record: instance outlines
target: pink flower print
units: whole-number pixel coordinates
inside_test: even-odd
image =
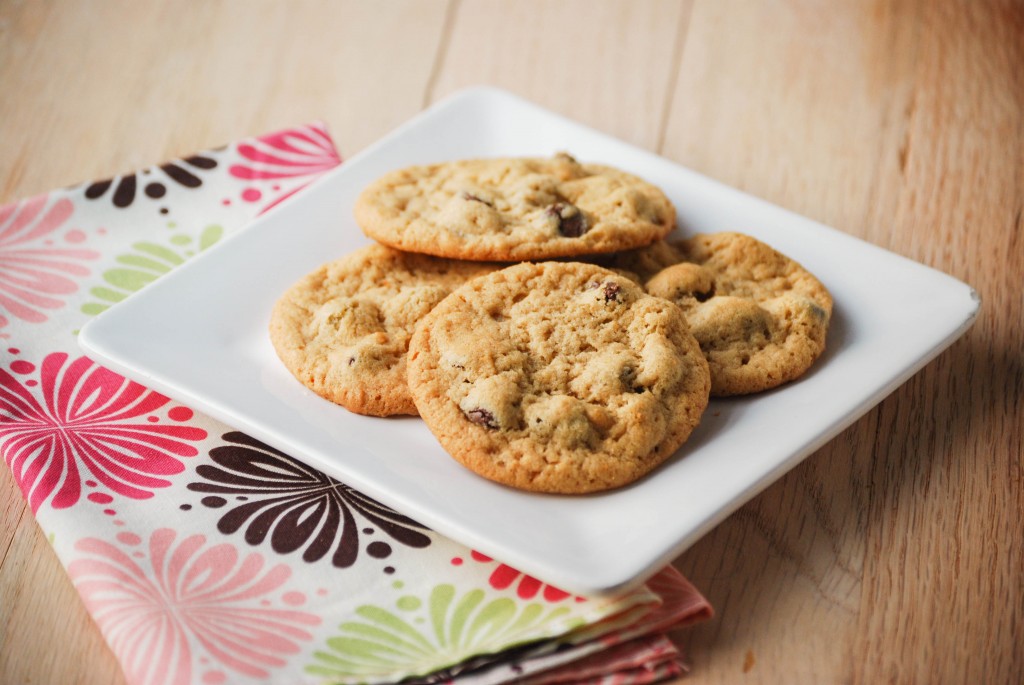
[[[47,320],[46,311],[64,307],[64,297],[79,289],[75,279],[88,275],[90,270],[80,262],[98,258],[100,253],[74,246],[85,239],[85,234],[77,229],[71,229],[59,236],[73,212],[73,203],[64,196],[50,204],[48,196],[43,195],[20,202],[0,207],[0,329],[10,323],[4,312],[26,322],[39,323]]]
[[[158,413],[170,400],[81,357],[70,361],[66,353],[51,353],[41,363],[38,386],[32,388],[0,368],[0,451],[34,512],[48,499],[55,510],[74,506],[81,498],[83,467],[95,480],[86,481],[86,485],[101,485],[119,495],[135,499],[151,498],[154,489],[171,485],[167,477],[184,471],[182,459],[198,455],[198,449],[190,443],[207,438],[206,430],[180,423],[192,417],[192,412],[184,407],[171,407],[166,414],[174,423],[161,423]],[[95,491],[88,498],[99,503],[111,502],[111,495]],[[20,369],[29,363],[19,361]]]
[[[691,583],[674,566],[668,565],[646,581],[647,587],[661,598],[663,602],[643,621],[647,632],[660,631],[666,632],[713,618],[713,609],[711,605]]]
[[[639,679],[661,673],[665,676],[682,674],[685,670],[679,649],[666,635],[658,634],[644,637],[588,654],[563,665],[531,675],[519,682],[523,685],[544,685],[593,683],[597,685],[621,685],[645,682],[658,682],[653,678]]]
[[[68,572],[87,607],[123,667],[129,683],[186,685],[193,682],[227,682],[223,668],[253,678],[268,678],[270,669],[284,666],[289,656],[299,653],[301,643],[313,638],[307,628],[321,623],[318,616],[292,608],[307,601],[303,592],[282,590],[292,573],[283,563],[268,568],[259,552],[243,556],[230,544],[207,545],[205,535],[192,535],[179,540],[176,531],[164,528],[151,533],[146,551],[130,554],[112,543],[91,537],[78,541],[75,549],[82,554],[68,565]],[[121,533],[117,541],[133,547],[143,542],[137,536]],[[192,675],[196,670],[206,670],[199,678]]]
[[[499,563],[489,577],[489,583],[494,589],[503,590],[516,584],[516,593],[519,598],[526,600],[533,599],[540,592],[542,597],[549,602],[558,602],[568,598],[570,594],[523,573],[503,563]],[[489,563],[495,560],[476,551],[472,551],[471,556],[474,560],[483,563]],[[577,597],[577,601],[585,601],[584,598]]]
[[[245,181],[270,182],[271,200],[260,210],[261,214],[304,188],[321,175],[339,165],[341,161],[331,138],[323,124],[319,122],[251,139],[236,146],[239,153],[246,162],[232,165],[228,172],[234,177]],[[264,191],[254,186],[243,191],[242,199],[254,203],[264,198]]]

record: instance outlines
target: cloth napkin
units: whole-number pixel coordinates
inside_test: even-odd
[[[711,615],[709,603],[670,566],[641,588],[610,598],[575,597],[441,536],[300,461],[96,364],[77,350],[76,333],[84,323],[302,190],[342,162],[324,125],[315,123],[253,138],[102,181],[61,189],[0,208],[0,453],[130,683],[349,683],[412,682],[645,683],[680,674],[685,667],[667,632]]]

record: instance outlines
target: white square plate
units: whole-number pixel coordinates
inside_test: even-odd
[[[456,540],[567,591],[590,595],[618,591],[646,578],[740,506],[857,419],[967,330],[980,307],[973,289],[955,279],[720,184],[659,157],[569,121],[501,91],[474,88],[433,107],[243,231],[171,273],[87,324],[78,338],[83,349],[98,362],[285,451]],[[386,171],[408,165],[471,157],[546,155],[565,149],[584,161],[613,164],[659,185],[677,206],[681,233],[739,230],[756,236],[799,261],[824,281],[836,300],[826,353],[803,379],[775,391],[743,399],[712,402],[696,432],[673,458],[648,478],[615,492],[579,497],[528,494],[493,484],[464,469],[445,453],[419,418],[378,419],[355,415],[312,394],[289,375],[275,355],[266,333],[272,304],[285,289],[307,272],[368,242],[352,219],[353,202],[363,187]]]

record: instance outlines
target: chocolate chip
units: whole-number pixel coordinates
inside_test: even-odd
[[[622,288],[618,284],[610,281],[605,283],[602,290],[605,302],[618,301],[618,294]]]
[[[705,302],[715,295],[715,290],[713,285],[706,291],[696,291],[692,294],[696,301],[701,303]]]
[[[619,301],[618,295],[621,290],[621,286],[614,282],[608,281],[606,282],[589,282],[586,287],[589,290],[596,290],[600,288],[604,297],[604,302]]]
[[[488,410],[480,408],[476,408],[464,413],[469,421],[475,424],[494,430],[499,428],[498,424],[493,414]]]
[[[546,213],[558,221],[559,232],[566,237],[581,237],[589,228],[586,218],[580,210],[572,204],[559,202],[554,204],[547,208]]]
[[[488,206],[493,207],[493,204],[489,201],[467,191],[462,191],[461,196],[462,200],[479,202]]]
[[[347,361],[347,363],[349,366],[353,365],[356,361],[355,357],[349,357]]]

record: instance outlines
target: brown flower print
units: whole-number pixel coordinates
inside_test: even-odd
[[[144,169],[137,173],[132,173],[92,183],[87,186],[84,193],[86,199],[95,200],[103,197],[111,190],[110,200],[116,208],[126,208],[132,205],[141,190],[147,197],[154,200],[162,198],[167,192],[166,182],[159,177],[164,176],[171,181],[185,188],[199,188],[203,183],[198,173],[218,167],[217,159],[207,155],[195,155],[184,159]]]
[[[268,539],[273,550],[286,555],[304,547],[302,557],[305,562],[315,562],[330,554],[332,564],[340,569],[352,566],[360,554],[361,536],[370,537],[379,531],[395,542],[414,548],[428,547],[431,541],[426,528],[340,482],[240,432],[230,432],[221,437],[230,444],[211,449],[209,455],[214,464],[200,464],[195,471],[204,481],[190,483],[187,489],[208,495],[200,501],[208,508],[229,507],[218,521],[218,529],[225,534],[233,534],[244,528],[244,539],[251,545],[261,545]],[[390,543],[377,539],[366,544],[365,553],[379,560],[388,557],[392,551]]]

